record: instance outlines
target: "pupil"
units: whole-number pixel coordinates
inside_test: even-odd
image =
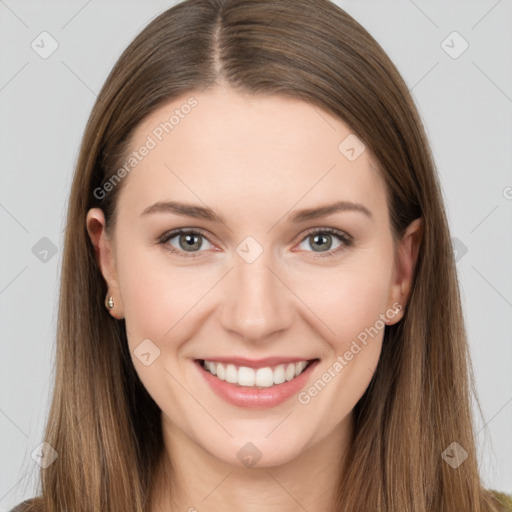
[[[187,248],[200,248],[201,243],[194,242],[194,238],[198,239],[200,237],[197,235],[190,234],[186,234],[181,236],[181,241],[185,240],[185,244]],[[195,245],[196,247],[193,246]]]
[[[325,244],[326,243],[330,240],[324,235],[319,235],[317,234],[312,237],[315,242],[315,244],[318,240],[322,240]],[[327,249],[329,249],[331,247],[331,243],[330,242],[326,248]],[[315,247],[315,246],[313,243],[313,247]]]

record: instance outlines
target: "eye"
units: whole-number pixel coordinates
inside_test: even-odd
[[[196,257],[198,252],[203,252],[198,249],[203,248],[205,241],[212,246],[202,231],[196,230],[190,230],[180,229],[166,233],[159,238],[158,243],[162,244],[169,251],[183,257]]]
[[[197,229],[179,229],[165,233],[158,239],[158,243],[171,252],[185,258],[192,258],[198,256],[202,249],[208,249],[214,246],[209,241],[205,233]],[[300,245],[307,244],[314,250],[305,252],[314,252],[317,257],[333,256],[353,243],[352,237],[344,232],[331,228],[315,228],[310,230],[302,241]],[[332,250],[333,238],[338,240],[338,245]],[[205,241],[210,247],[204,247]]]
[[[306,244],[313,248],[313,252],[317,253],[316,255],[320,257],[333,256],[337,253],[345,248],[350,246],[353,242],[352,238],[344,232],[331,228],[314,228],[308,232],[308,233],[301,243],[301,245]],[[338,239],[339,243],[334,249],[332,249],[333,243],[333,238]]]

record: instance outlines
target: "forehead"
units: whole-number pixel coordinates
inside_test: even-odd
[[[149,115],[135,130],[130,152],[138,152],[144,146],[149,148],[129,173],[120,201],[140,212],[152,202],[179,199],[197,203],[199,199],[224,212],[231,206],[240,213],[240,207],[252,206],[251,214],[256,213],[255,208],[287,211],[298,201],[302,209],[332,200],[350,200],[371,205],[373,209],[386,209],[384,185],[369,153],[344,122],[319,108],[301,100],[274,95],[268,96],[243,94],[230,89],[218,88],[209,91],[186,94],[162,106]]]

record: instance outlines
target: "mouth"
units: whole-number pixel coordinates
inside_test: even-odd
[[[256,368],[240,365],[230,364],[202,359],[198,361],[206,371],[220,380],[243,387],[257,388],[267,388],[288,382],[300,376],[316,359],[306,360]]]
[[[194,363],[209,388],[219,397],[230,404],[239,407],[257,409],[274,407],[288,400],[306,386],[316,365],[320,362],[320,359],[285,359],[273,358],[257,361],[230,358],[221,361],[213,359],[195,359]]]

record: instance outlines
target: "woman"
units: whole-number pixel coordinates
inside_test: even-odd
[[[471,420],[469,360],[452,248],[438,180],[422,124],[405,83],[380,46],[357,22],[328,0],[188,0],[168,10],[148,25],[120,57],[99,95],[85,132],[70,197],[63,261],[58,331],[56,384],[46,432],[41,496],[21,505],[19,510],[90,511],[252,510],[489,512],[505,509],[506,496],[484,489],[479,475]]]

